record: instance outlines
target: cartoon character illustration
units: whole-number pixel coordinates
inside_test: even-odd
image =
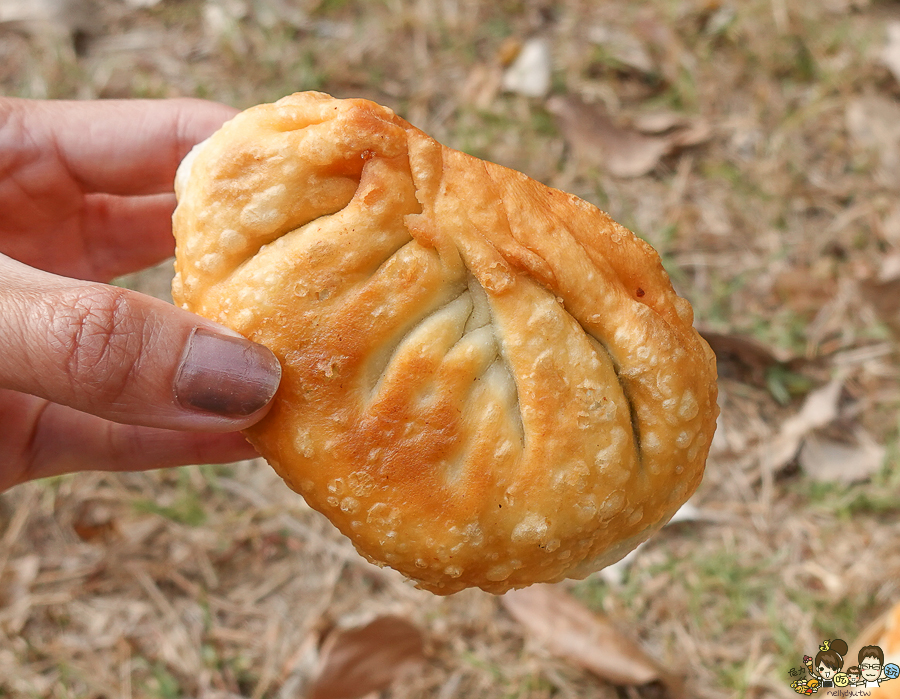
[[[815,658],[814,665],[810,671],[813,676],[819,678],[821,687],[828,688],[847,685],[836,685],[835,680],[836,675],[843,669],[844,657],[848,650],[848,644],[841,639],[824,640]],[[841,678],[842,682],[846,679],[846,675]],[[879,666],[879,674],[882,667]]]
[[[849,685],[849,677],[847,673],[839,672],[834,675],[833,680],[835,687],[845,687]]]
[[[900,674],[900,667],[892,663],[884,665],[884,654],[880,646],[871,645],[861,648],[858,655],[861,676],[859,686],[870,688],[880,686],[882,682],[897,678]]]
[[[797,680],[791,683],[791,687],[797,694],[810,695],[818,691],[818,681],[814,678],[807,678],[805,679]]]
[[[863,647],[859,652],[858,657],[859,664],[843,670],[848,645],[843,639],[829,639],[823,641],[814,658],[808,655],[803,655],[803,663],[811,677],[803,678],[803,668],[789,670],[791,677],[802,676],[791,683],[791,687],[796,693],[808,696],[817,692],[821,689],[855,687],[874,688],[886,681],[900,677],[900,666],[893,663],[885,664],[884,653],[880,647],[872,645]]]

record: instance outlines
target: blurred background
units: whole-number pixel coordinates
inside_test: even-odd
[[[515,168],[594,203],[655,246],[719,359],[721,417],[703,485],[677,519],[624,563],[587,579],[497,598],[475,590],[440,599],[368,564],[261,461],[125,475],[84,474],[21,486],[0,497],[0,697],[170,698],[407,697],[566,698],[790,697],[793,670],[827,638],[852,640],[875,632],[900,596],[900,479],[897,336],[900,331],[900,3],[882,0],[318,0],[0,0],[0,90],[7,96],[74,99],[195,96],[244,107],[308,89],[380,101],[448,146]],[[167,299],[171,263],[117,282]]]

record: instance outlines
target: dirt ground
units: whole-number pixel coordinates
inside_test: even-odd
[[[205,97],[243,108],[307,88],[379,101],[449,146],[504,164],[594,203],[657,247],[679,293],[689,299],[719,361],[721,417],[704,481],[687,511],[617,569],[554,588],[567,600],[594,610],[593,621],[616,629],[615,649],[658,667],[657,681],[638,685],[566,651],[495,598],[477,590],[439,599],[366,562],[261,461],[128,475],[84,474],[21,486],[0,497],[0,697],[285,698],[310,694],[329,658],[321,639],[353,645],[337,632],[390,614],[421,634],[423,660],[369,698],[792,697],[790,670],[825,639],[852,639],[900,599],[900,491],[898,340],[900,329],[900,3],[886,0],[609,0],[0,0],[0,84],[4,95],[40,98]],[[169,263],[118,283],[165,298],[172,273]],[[384,639],[360,643],[363,655],[374,654]],[[526,49],[538,58],[523,68]]]

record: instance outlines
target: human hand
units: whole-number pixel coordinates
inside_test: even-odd
[[[0,99],[0,282],[0,491],[26,480],[80,470],[138,470],[191,463],[218,463],[256,456],[249,444],[236,432],[262,419],[280,378],[280,367],[271,352],[216,324],[151,297],[101,283],[161,261],[174,252],[170,219],[176,202],[172,191],[175,172],[183,156],[236,112],[228,107],[198,100],[58,102]]]

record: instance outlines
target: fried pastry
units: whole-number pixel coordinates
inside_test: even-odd
[[[368,560],[398,569],[421,587],[442,595],[473,586],[492,592],[586,575],[616,561],[662,526],[697,487],[702,475],[717,416],[714,354],[692,327],[692,307],[676,295],[655,251],[600,210],[576,197],[545,186],[517,172],[444,147],[384,107],[362,99],[339,100],[320,93],[300,93],[242,112],[192,151],[179,168],[174,226],[178,250],[172,296],[182,307],[228,326],[271,349],[282,363],[283,379],[270,413],[245,434],[287,484],[336,525]]]

